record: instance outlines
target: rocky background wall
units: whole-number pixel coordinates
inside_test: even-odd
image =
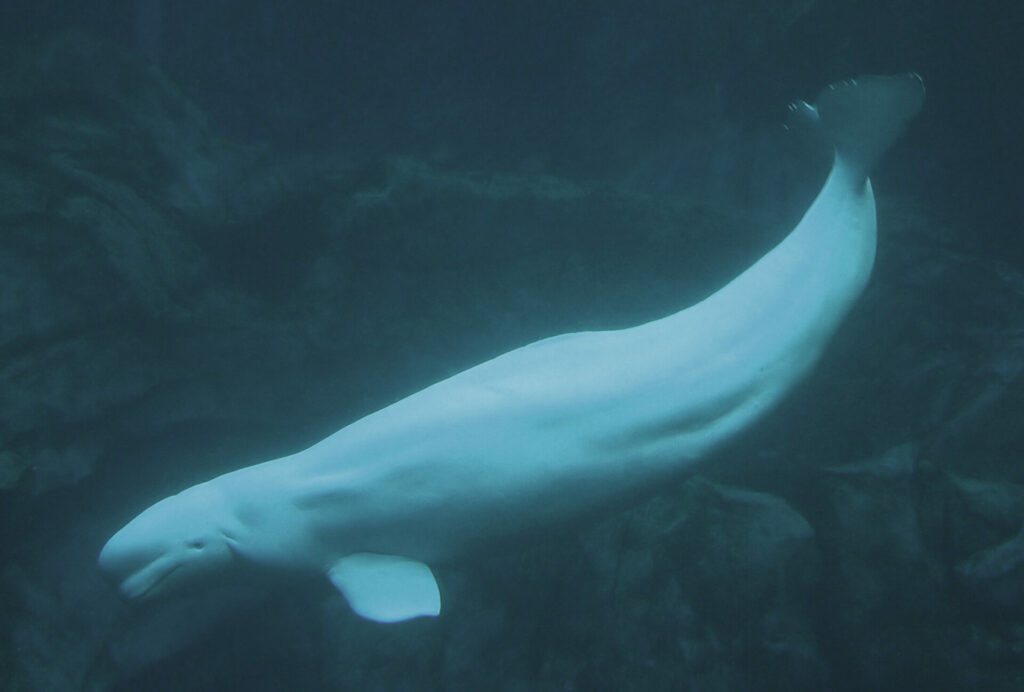
[[[425,689],[578,690],[1019,690],[1024,682],[1024,246],[1012,224],[1020,205],[997,187],[1021,172],[1007,166],[1021,142],[1003,141],[999,116],[980,130],[964,113],[1020,97],[994,94],[1013,71],[998,35],[953,80],[948,38],[959,35],[943,3],[893,2],[865,17],[851,5],[806,2],[687,5],[673,15],[656,2],[625,15],[610,2],[555,18],[530,3],[503,23],[513,35],[534,19],[538,66],[562,76],[516,100],[528,77],[497,71],[492,92],[470,99],[473,68],[453,69],[447,95],[411,112],[405,100],[426,87],[398,79],[391,107],[374,78],[403,75],[362,33],[344,50],[366,76],[344,95],[324,92],[324,113],[289,105],[285,83],[304,104],[315,89],[292,80],[298,68],[225,42],[219,60],[247,74],[247,54],[271,83],[226,91],[222,63],[205,73],[184,59],[181,6],[197,10],[190,39],[198,44],[217,23],[189,3],[140,2],[121,14],[103,2],[57,23],[4,7],[29,30],[0,47],[0,688],[13,690]],[[922,70],[932,91],[926,113],[878,173],[880,254],[871,285],[815,374],[774,414],[689,479],[630,510],[437,570],[446,604],[444,617],[385,626],[363,621],[316,575],[228,584],[141,609],[126,607],[95,569],[96,553],[109,535],[151,502],[213,475],[302,448],[357,417],[484,359],[551,333],[627,326],[677,310],[711,292],[781,238],[813,196],[829,161],[810,136],[781,129],[781,104],[851,72]],[[453,4],[429,16],[367,11],[399,44],[418,30],[448,40],[461,9]],[[255,33],[289,35],[288,11],[258,1],[204,10]],[[559,60],[558,28],[583,16],[591,23],[563,44],[592,46],[590,70],[576,74]],[[631,85],[654,63],[674,95],[629,89],[617,115],[608,84]],[[686,52],[669,54],[667,32],[688,25]],[[1014,16],[986,23],[973,14],[959,30],[1013,26]],[[810,69],[791,41],[829,57]],[[327,114],[347,113],[329,132],[308,130]],[[979,86],[970,79],[996,63],[1004,73]],[[759,60],[778,72],[776,83],[756,79]],[[483,51],[484,35],[459,50]]]

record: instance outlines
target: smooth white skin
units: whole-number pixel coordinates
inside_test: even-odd
[[[338,559],[357,552],[398,555],[435,565],[529,529],[560,522],[641,496],[692,465],[773,407],[817,362],[828,340],[866,284],[874,261],[876,226],[871,184],[837,158],[827,182],[799,224],[781,243],[721,290],[686,310],[631,329],[570,334],[530,344],[448,378],[352,424],[302,452],[226,474],[155,504],[114,536],[101,553],[100,566],[121,581],[127,597],[149,597],[186,583],[191,576],[222,568],[235,554],[263,564],[326,570]],[[201,539],[204,549],[189,548]]]

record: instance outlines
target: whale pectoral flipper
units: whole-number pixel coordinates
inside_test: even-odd
[[[328,572],[328,577],[347,599],[351,607],[358,615],[371,620],[388,623],[424,616],[437,616],[440,612],[440,595],[437,583],[429,567],[424,563],[399,556],[365,553],[357,553],[338,560]]]

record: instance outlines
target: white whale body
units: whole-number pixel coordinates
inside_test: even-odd
[[[925,90],[917,75],[860,78],[825,88],[813,106],[801,103],[793,111],[817,122],[835,147],[834,165],[822,189],[793,232],[747,270],[702,302],[669,316],[629,329],[568,334],[532,343],[457,374],[351,424],[302,452],[221,475],[154,504],[116,533],[100,552],[99,563],[128,599],[143,599],[191,586],[201,575],[219,572],[235,561],[319,571],[327,575],[360,616],[387,623],[441,612],[440,592],[430,566],[459,558],[500,539],[618,504],[685,472],[717,446],[769,411],[816,364],[828,341],[868,281],[875,255],[876,229],[874,199],[867,173],[921,107]]]

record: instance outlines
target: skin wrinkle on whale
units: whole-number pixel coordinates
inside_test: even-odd
[[[690,470],[717,447],[769,412],[817,363],[829,340],[867,283],[874,262],[876,226],[874,200],[867,173],[922,106],[924,88],[916,74],[841,82],[820,92],[816,105],[801,104],[792,110],[801,121],[819,126],[836,148],[834,164],[819,194],[791,233],[739,276],[694,306],[633,328],[560,335],[518,348],[439,382],[355,422],[301,452],[225,474],[155,503],[114,535],[100,552],[99,563],[128,599],[143,600],[189,588],[239,562],[324,572],[363,618],[391,622],[441,612],[440,590],[429,566],[457,560],[500,541],[632,501]]]

